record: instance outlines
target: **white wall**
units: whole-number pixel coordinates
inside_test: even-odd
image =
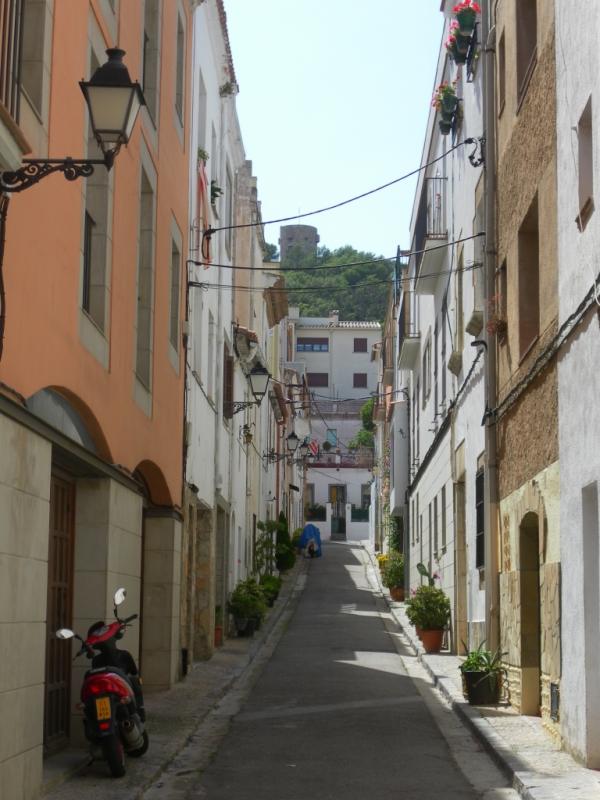
[[[566,746],[591,767],[600,768],[600,686],[597,673],[600,644],[598,585],[600,574],[598,547],[598,509],[593,500],[600,480],[600,455],[597,444],[600,436],[599,380],[600,347],[597,316],[591,312],[561,353],[558,362],[559,399],[560,525],[562,586],[562,626],[561,730]],[[590,288],[599,268],[597,254],[600,249],[600,97],[598,90],[600,59],[597,44],[600,34],[600,6],[577,0],[558,0],[557,5],[557,130],[558,212],[559,314],[561,323],[575,310]],[[577,125],[590,96],[592,100],[595,210],[583,232],[579,232],[575,222],[579,209],[578,186],[578,139],[572,127]]]

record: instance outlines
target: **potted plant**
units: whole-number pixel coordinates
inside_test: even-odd
[[[442,590],[432,585],[421,585],[408,600],[409,618],[414,625],[422,630],[420,636],[424,648],[427,653],[436,653],[440,651],[445,628],[449,620],[450,612],[450,603],[449,599]]]
[[[458,32],[458,29],[451,29],[450,34],[446,40],[445,45],[447,51],[450,58],[452,58],[457,65],[466,63],[468,50],[468,43],[465,48],[464,40]]]
[[[250,578],[237,584],[228,601],[228,610],[233,616],[238,636],[251,636],[260,624],[266,610],[266,605],[262,591],[254,579]]]
[[[474,30],[477,16],[481,13],[481,9],[478,3],[474,0],[464,0],[453,7],[453,11],[459,32],[462,36],[470,38]]]
[[[218,186],[217,181],[213,179],[210,183],[210,196],[211,204],[214,205],[216,204],[216,200],[223,194],[223,190]]]
[[[463,691],[469,703],[475,705],[496,705],[499,700],[502,684],[501,676],[506,672],[501,663],[502,656],[506,653],[501,653],[498,648],[495,652],[484,649],[485,642],[482,642],[476,650],[468,652],[466,659],[459,667],[462,677]]]
[[[378,564],[379,569],[381,574],[383,575],[384,570],[387,563],[389,559],[389,553],[381,553],[376,556]]]
[[[279,594],[282,582],[281,578],[273,575],[263,575],[260,579],[259,584],[262,590],[266,602],[269,607],[272,607]]]
[[[503,313],[502,306],[503,306],[501,294],[496,294],[486,301],[487,311],[487,316],[486,329],[489,334],[497,334],[499,338],[504,337],[507,331],[507,321]]]
[[[399,602],[404,601],[404,554],[397,552],[391,552],[382,572],[382,579],[383,585],[389,589],[392,600]]]
[[[432,98],[432,105],[441,115],[443,119],[451,122],[458,107],[458,98],[456,92],[456,81],[449,83],[445,80],[436,89]]]

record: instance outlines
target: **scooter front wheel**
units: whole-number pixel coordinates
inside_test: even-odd
[[[126,771],[125,766],[125,755],[123,746],[118,736],[113,735],[102,739],[101,746],[104,758],[108,763],[112,777],[120,777],[124,776]]]

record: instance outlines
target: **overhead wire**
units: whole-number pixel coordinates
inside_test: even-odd
[[[223,226],[213,228],[209,226],[203,234],[203,238],[210,238],[213,233],[230,230],[276,224],[304,218],[327,212],[344,206],[390,187],[415,175],[442,160],[449,154],[460,147],[469,144],[477,144],[477,138],[470,137],[457,143],[440,155],[430,161],[407,173],[382,185],[342,201],[311,211],[265,221],[260,220],[254,222]]]

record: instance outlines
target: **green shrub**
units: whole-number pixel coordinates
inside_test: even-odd
[[[266,575],[261,577],[259,584],[263,592],[267,604],[272,604],[278,596],[282,583],[282,581],[279,577],[271,575]]]
[[[421,585],[407,601],[407,614],[412,624],[424,630],[432,630],[444,628],[448,624],[450,613],[450,600],[441,589],[427,585]]]
[[[405,563],[403,554],[396,552],[390,552],[386,560],[382,569],[382,584],[388,588],[404,587],[404,571]]]
[[[264,593],[259,585],[254,578],[249,578],[238,583],[234,589],[228,601],[228,611],[235,617],[240,619],[257,618],[261,618],[265,615],[267,606]]]

